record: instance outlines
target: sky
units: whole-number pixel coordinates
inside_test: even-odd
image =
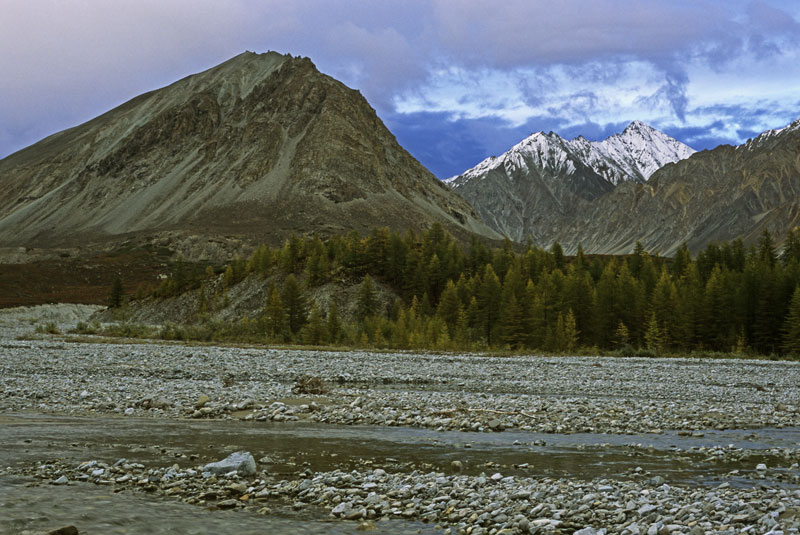
[[[275,51],[310,57],[320,70],[361,91],[402,145],[441,179],[458,174],[491,155],[500,154],[535,131],[552,131],[569,138],[581,135],[595,141],[620,131],[633,120],[641,120],[702,151],[724,143],[739,144],[767,129],[780,128],[800,117],[800,0],[394,0],[36,0],[0,0],[0,159],[57,131],[80,124],[142,93],[213,66],[244,51]]]

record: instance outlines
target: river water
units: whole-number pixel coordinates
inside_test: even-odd
[[[752,463],[770,458],[750,457],[746,467],[734,462],[714,460],[695,448],[728,445],[755,450],[797,446],[800,441],[799,429],[770,429],[739,431],[707,431],[704,436],[571,434],[548,435],[520,432],[486,433],[443,432],[403,427],[340,426],[308,423],[256,423],[235,421],[175,420],[101,417],[83,418],[26,413],[0,416],[0,467],[20,468],[47,461],[64,460],[77,464],[91,459],[112,463],[121,457],[150,466],[194,466],[219,459],[236,450],[249,450],[272,475],[289,480],[302,470],[320,471],[383,468],[388,471],[431,471],[452,472],[451,461],[460,461],[468,474],[501,470],[506,474],[584,479],[631,477],[635,469],[662,476],[672,484],[695,486],[717,486],[731,470],[752,470]],[[11,470],[0,476],[0,533],[17,533],[75,525],[83,533],[111,534],[134,533],[235,533],[240,534],[355,533],[356,522],[330,522],[324,511],[305,510],[299,513],[279,508],[268,517],[241,511],[211,511],[198,506],[82,483],[61,487],[37,483]],[[373,533],[441,533],[433,526],[417,522],[379,521]],[[753,485],[753,480],[728,478],[723,481],[740,485]]]

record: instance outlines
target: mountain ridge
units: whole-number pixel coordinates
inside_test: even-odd
[[[142,234],[204,234],[218,240],[232,234],[253,241],[275,241],[293,232],[331,234],[382,226],[421,229],[438,220],[455,234],[499,237],[481,222],[470,205],[452,192],[400,146],[360,93],[319,72],[310,60],[271,52],[260,54],[245,52],[216,66],[141,95],[89,121],[56,134],[0,160],[0,242],[5,246],[62,246],[121,239]]]
[[[470,202],[484,220],[497,231],[516,241],[523,241],[529,238],[538,243],[548,234],[547,225],[561,218],[577,215],[584,204],[610,192],[620,183],[630,181],[645,183],[657,167],[695,153],[693,149],[639,121],[634,121],[622,132],[598,142],[591,142],[582,137],[566,140],[557,134],[538,132],[530,135],[501,155],[487,158],[471,169],[445,182]]]
[[[609,254],[628,254],[639,240],[647,249],[663,255],[671,255],[685,242],[695,254],[709,244],[741,238],[747,244],[754,244],[766,229],[780,244],[790,229],[800,225],[800,118],[782,128],[769,130],[738,146],[725,145],[699,152],[684,160],[662,167],[644,184],[630,182],[620,185],[611,193],[583,206],[579,214],[558,219],[542,239],[564,243],[566,251],[574,251],[579,242],[587,252],[603,252]]]

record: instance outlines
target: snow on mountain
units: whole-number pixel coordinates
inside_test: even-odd
[[[598,142],[589,141],[581,136],[568,141],[554,133],[534,133],[499,157],[492,156],[460,175],[443,180],[455,188],[476,177],[485,177],[488,172],[502,168],[509,177],[532,166],[562,174],[569,175],[573,173],[577,165],[582,164],[591,169],[611,184],[616,185],[624,181],[644,182],[658,169],[668,163],[673,163],[688,157],[696,151],[686,145],[640,121],[634,121],[620,133]]]

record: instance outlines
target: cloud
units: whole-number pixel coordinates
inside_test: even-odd
[[[563,135],[603,135],[635,118],[666,128],[693,128],[723,120],[727,126],[708,134],[708,139],[736,139],[741,134],[797,116],[795,87],[800,86],[800,34],[799,11],[777,0],[675,0],[667,3],[659,0],[509,0],[499,3],[486,0],[407,0],[399,3],[370,0],[229,0],[223,3],[188,0],[83,0],[79,2],[43,1],[9,3],[0,22],[0,156],[58,130],[86,120],[134,96],[212,66],[244,50],[273,51],[310,56],[321,70],[360,90],[414,153],[443,176],[469,160],[472,165],[491,152],[502,152],[533,130],[554,130]],[[710,110],[711,105],[731,106],[726,110]]]

